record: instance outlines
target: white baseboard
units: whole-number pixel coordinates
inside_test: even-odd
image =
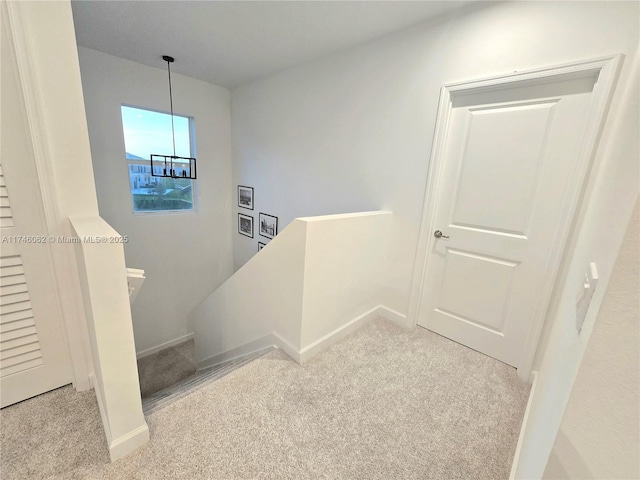
[[[248,355],[273,346],[278,347],[292,359],[298,363],[304,363],[369,321],[381,316],[403,327],[408,327],[407,316],[382,305],[379,305],[351,320],[319,339],[299,350],[277,332],[270,334],[248,343],[205,359],[198,362],[198,369],[207,368],[243,356]]]
[[[145,444],[149,441],[149,430],[145,421],[142,425],[122,436],[109,442],[109,448],[111,461],[113,462],[129,454]]]
[[[509,480],[515,480],[520,461],[520,455],[525,432],[527,429],[532,401],[534,397],[538,378],[538,372],[534,370],[531,374],[532,380],[532,384],[528,401],[525,411],[521,428],[515,452],[511,470]]]
[[[127,455],[149,441],[149,432],[147,424],[143,421],[142,425],[122,436],[114,440],[112,437],[105,407],[105,403],[102,390],[98,384],[94,372],[89,377],[90,382],[94,389],[96,396],[108,446],[111,460],[112,462]]]
[[[407,315],[400,313],[385,306],[381,305],[377,307],[378,311],[378,315],[388,319],[399,325],[410,329],[414,325],[410,325],[408,320]]]
[[[366,323],[380,316],[388,319],[404,327],[407,327],[407,316],[382,305],[379,305],[362,314],[314,342],[301,349],[298,354],[299,359],[298,363],[304,363],[319,353],[357,329]],[[291,356],[295,359],[292,355],[287,352]]]
[[[198,362],[197,368],[200,369],[212,367],[234,359],[259,352],[263,350],[267,350],[277,345],[273,335],[270,334],[222,353],[214,355]]]
[[[298,363],[301,363],[300,358],[300,352],[293,346],[283,337],[276,332],[272,332],[272,336],[274,343],[277,347],[281,349],[291,358]]]
[[[358,328],[369,321],[379,316],[380,307],[377,306],[355,318],[300,350],[299,355],[300,358],[299,363],[304,363],[316,355]]]
[[[168,341],[156,346],[141,351],[136,354],[137,359],[139,359],[151,355],[160,351],[180,344],[193,339],[194,335],[192,332],[188,334],[180,337],[173,340]]]

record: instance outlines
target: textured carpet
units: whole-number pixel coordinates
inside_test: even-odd
[[[148,356],[139,359],[137,363],[138,367],[141,395],[144,398],[179,382],[193,375],[196,371],[196,364],[194,354],[194,340],[189,340],[173,347],[170,347]]]
[[[257,353],[251,354],[216,365],[209,368],[197,371],[192,375],[181,381],[150,395],[143,398],[142,401],[144,414],[147,415],[158,409],[162,408],[186,396],[191,394],[196,390],[204,387],[210,383],[218,380],[224,376],[264,355],[268,352],[264,350]],[[268,350],[272,350],[276,347],[272,347]]]
[[[102,479],[238,479],[242,478],[345,479],[507,479],[530,386],[519,381],[514,369],[423,329],[404,330],[381,318],[368,324],[300,367],[278,349],[148,416],[151,438],[148,444],[124,459],[109,464],[97,407],[91,392],[76,395],[69,386],[0,411],[1,479],[47,478]]]

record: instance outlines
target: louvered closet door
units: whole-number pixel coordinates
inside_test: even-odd
[[[0,228],[2,239],[0,246],[0,403],[3,407],[72,382],[71,371],[61,317],[58,305],[50,255],[50,246],[45,243],[22,243],[17,240],[21,237],[29,237],[36,231],[34,238],[42,235],[43,229],[24,228],[17,215],[33,208],[32,204],[23,209],[12,204],[11,187],[7,188],[3,165],[2,170],[0,192],[1,209]],[[26,224],[34,224],[34,219],[27,216]]]
[[[24,272],[24,267],[21,254],[0,257],[0,284],[2,288],[0,296],[0,304],[2,311],[0,318],[0,325],[2,338],[0,356],[2,363],[1,373],[2,377],[21,372],[43,364],[41,348],[35,323],[31,301]]]
[[[2,27],[0,80],[2,87],[1,91],[0,168],[0,279],[0,406],[3,407],[72,382],[72,373],[58,300],[51,252],[51,248],[65,248],[61,245],[42,243],[47,236],[43,205],[25,113],[24,101],[17,74],[9,29]]]

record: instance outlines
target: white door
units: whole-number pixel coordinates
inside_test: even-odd
[[[49,251],[56,246],[45,243],[47,232],[37,173],[28,133],[24,102],[18,78],[12,43],[7,28],[3,25],[1,43],[1,108],[0,170],[0,408],[72,382],[72,371],[56,295],[55,278]]]
[[[555,267],[562,242],[558,242],[558,231],[570,218],[565,193],[576,179],[578,163],[584,161],[582,150],[598,72],[590,71],[543,78],[535,81],[509,83],[481,91],[452,97],[452,106],[446,131],[430,245],[418,319],[420,325],[511,365],[519,366],[533,319],[545,311],[550,282],[549,269]]]

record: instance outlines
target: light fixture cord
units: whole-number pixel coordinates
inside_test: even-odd
[[[170,100],[171,119],[172,129],[173,151],[173,155],[175,158],[176,154],[175,140],[174,119],[173,109],[172,94],[171,76],[170,65],[170,61],[167,61],[168,71],[169,86]]]

